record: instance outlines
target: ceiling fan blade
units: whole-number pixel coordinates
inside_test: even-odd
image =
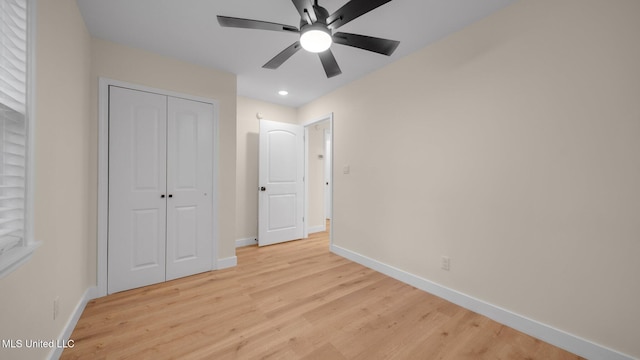
[[[327,18],[327,23],[329,28],[334,30],[340,27],[362,15],[373,10],[378,7],[392,1],[390,0],[351,0]]]
[[[283,31],[287,32],[300,33],[297,27],[287,25],[257,20],[239,18],[223,16],[218,15],[217,18],[220,25],[224,27],[231,27],[251,29],[267,30],[276,31]]]
[[[300,41],[297,41],[291,45],[278,54],[263,66],[263,68],[272,69],[276,69],[297,52],[301,49]]]
[[[326,51],[318,53],[319,56],[327,77],[330,78],[342,74],[341,70],[333,54],[330,49],[326,50]]]
[[[394,52],[400,43],[399,41],[392,40],[368,36],[362,35],[339,32],[333,34],[333,41],[338,44],[354,47],[370,51],[389,56]]]
[[[294,5],[300,14],[301,18],[305,21],[310,25],[317,21],[317,16],[313,7],[313,4],[311,0],[292,0]]]

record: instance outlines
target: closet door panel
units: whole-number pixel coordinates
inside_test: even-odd
[[[168,98],[167,172],[167,192],[172,195],[167,201],[167,263],[166,276],[167,280],[211,270],[213,266],[213,199],[212,195],[213,181],[213,105],[205,103],[177,98]]]
[[[109,189],[108,264],[108,292],[110,293],[161,282],[165,280],[166,201],[160,196],[166,191],[166,96],[137,91],[111,86],[109,106]]]
[[[175,246],[175,260],[180,261],[189,260],[197,257],[197,211],[197,207],[191,206],[183,206],[181,207],[176,207],[175,209],[176,219],[175,217],[176,234],[179,234],[179,240],[174,242]]]

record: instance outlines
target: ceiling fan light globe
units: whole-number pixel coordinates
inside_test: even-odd
[[[300,39],[301,46],[306,50],[313,53],[318,53],[323,52],[330,48],[332,43],[332,39],[329,30],[325,28],[321,27],[311,27],[302,32]]]

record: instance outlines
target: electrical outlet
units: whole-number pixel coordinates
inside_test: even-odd
[[[58,316],[59,312],[59,297],[56,297],[53,301],[53,320],[56,320]]]
[[[441,268],[446,271],[449,271],[450,269],[450,258],[446,256],[442,256],[441,261]]]

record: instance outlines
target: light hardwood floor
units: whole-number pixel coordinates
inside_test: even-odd
[[[210,272],[151,286],[119,293],[91,301],[84,311],[71,337],[75,342],[75,347],[64,350],[61,359],[313,359],[329,360],[350,359],[581,359],[576,356],[417,289],[333,254],[328,251],[328,233],[316,233],[309,239],[260,248],[254,246],[237,249],[238,267]]]

